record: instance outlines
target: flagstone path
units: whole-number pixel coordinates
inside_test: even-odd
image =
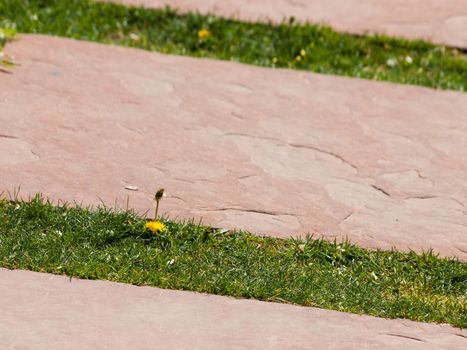
[[[0,191],[11,191],[20,184],[23,195],[41,192],[53,199],[112,205],[116,201],[143,213],[153,207],[152,195],[157,188],[165,187],[169,196],[163,200],[161,210],[173,218],[193,218],[218,227],[246,229],[254,233],[286,237],[311,233],[331,239],[345,238],[366,247],[424,250],[432,248],[441,254],[467,259],[467,94],[286,70],[260,68],[234,63],[165,55],[138,50],[42,36],[22,35],[17,41],[7,45],[5,52],[19,64],[8,74],[0,73]],[[137,186],[138,192],[125,189],[128,185]]]
[[[111,282],[70,279],[66,277],[25,271],[0,269],[0,349],[32,349],[37,350],[72,349],[175,349],[179,350],[212,349],[340,349],[421,349],[425,350],[438,349],[465,350],[467,332],[447,325],[427,324],[404,320],[389,320],[366,316],[355,315],[320,309],[223,297],[180,291],[165,290],[148,287],[139,287]]]
[[[301,22],[307,22],[328,24],[337,30],[356,34],[377,33],[413,39],[426,39],[431,41],[456,47],[467,48],[467,0],[394,0],[390,1],[372,0],[223,0],[106,0],[126,4],[141,5],[158,8],[168,6],[178,9],[182,12],[197,11],[204,14],[211,13],[226,17],[249,21],[266,21],[281,22],[292,17]]]

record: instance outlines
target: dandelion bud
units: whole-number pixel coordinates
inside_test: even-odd
[[[160,189],[156,192],[155,196],[155,200],[158,201],[163,197],[164,193],[164,189],[162,189],[164,188]]]

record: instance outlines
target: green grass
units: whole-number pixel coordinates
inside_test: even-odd
[[[360,36],[338,33],[329,28],[315,25],[303,25],[292,22],[279,25],[239,22],[218,17],[193,14],[180,15],[170,9],[154,10],[81,0],[24,0],[20,1],[0,0],[0,27],[16,28],[19,32],[50,34],[79,39],[130,46],[167,53],[230,60],[267,67],[286,67],[328,74],[333,74],[462,91],[467,91],[467,57],[461,51],[431,44],[427,42],[397,39],[381,36]],[[208,38],[200,39],[197,32],[206,28],[211,34]]]
[[[9,29],[1,28],[0,26],[0,72],[7,72],[6,70],[2,69],[2,66],[9,67],[13,65],[13,62],[8,59],[8,58],[4,56],[3,51],[4,45],[9,41],[13,39],[16,35],[16,31],[13,29]]]
[[[223,232],[188,222],[184,223],[166,220],[167,232],[154,234],[144,228],[145,219],[130,212],[117,212],[106,209],[90,209],[54,206],[37,196],[30,202],[0,201],[0,266],[13,269],[25,269],[92,279],[103,279],[128,283],[194,291],[318,307],[391,318],[404,318],[428,322],[444,322],[466,328],[467,264],[459,261],[439,258],[428,252],[420,255],[393,251],[369,251],[347,243],[338,244],[310,238],[303,240],[258,237],[244,232]]]
[[[0,50],[3,48],[7,41],[8,40],[11,38],[11,34],[9,32],[12,30],[6,30],[2,28],[0,28]]]

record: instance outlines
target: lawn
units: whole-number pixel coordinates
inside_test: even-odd
[[[0,200],[0,266],[12,269],[25,269],[90,279],[100,279],[165,288],[187,290],[276,302],[297,304],[390,318],[405,318],[419,321],[448,323],[460,327],[466,327],[467,264],[453,259],[442,259],[429,252],[423,254],[367,250],[346,242],[339,244],[309,237],[304,240],[259,237],[245,232],[226,232],[188,222],[165,220],[166,230],[155,234],[145,227],[146,219],[131,212],[117,212],[107,209],[88,209],[63,205],[55,206],[36,195],[32,202]]]
[[[259,23],[249,23],[193,13],[181,15],[170,9],[147,9],[83,0],[26,0],[22,1],[0,0],[0,27],[12,28],[25,33],[39,33],[127,46],[173,54],[229,60],[267,67],[283,67],[323,73],[386,81],[462,91],[467,91],[467,56],[463,51],[420,41],[413,41],[382,36],[359,36],[339,33],[328,27],[298,24],[292,21],[278,25]]]
[[[0,72],[9,72],[1,68],[6,67],[10,67],[14,64],[3,54],[3,49],[5,44],[16,36],[16,31],[13,29],[6,29],[0,28]]]

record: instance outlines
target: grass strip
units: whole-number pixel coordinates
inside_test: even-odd
[[[391,251],[370,251],[345,242],[340,244],[309,238],[302,240],[259,237],[245,232],[224,232],[188,222],[165,221],[166,231],[154,234],[144,227],[146,220],[131,212],[117,212],[107,209],[72,208],[65,205],[55,206],[38,196],[29,202],[0,201],[0,266],[74,276],[87,279],[98,279],[231,296],[304,305],[355,313],[361,313],[390,318],[405,318],[419,321],[448,323],[460,327],[467,327],[466,299],[467,289],[467,264],[455,260],[438,258],[430,252],[420,254]]]
[[[16,35],[16,31],[13,29],[5,29],[0,27],[0,73],[4,73],[8,72],[9,73],[10,72],[6,70],[1,67],[10,67],[15,64],[7,58],[3,53],[3,49],[6,43],[9,41],[14,39]]]
[[[26,0],[20,1],[0,0],[0,26],[14,28],[21,32],[48,34],[107,43],[111,43],[168,53],[235,61],[267,67],[284,67],[322,73],[348,76],[462,91],[467,91],[467,55],[460,51],[422,41],[413,41],[382,36],[361,36],[339,33],[328,27],[290,22],[277,25],[261,23],[246,23],[214,16],[192,13],[181,15],[170,9],[148,9],[84,0]]]

